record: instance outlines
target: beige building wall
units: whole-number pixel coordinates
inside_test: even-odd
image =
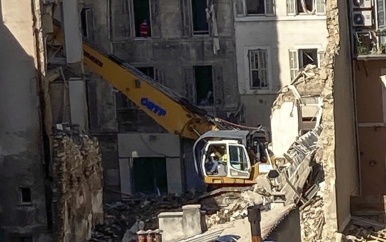
[[[336,196],[336,211],[338,230],[343,230],[349,221],[350,217],[350,197],[359,194],[358,160],[356,126],[355,107],[353,79],[351,64],[350,30],[348,20],[349,15],[347,2],[343,1],[338,1],[339,17],[340,49],[335,61],[334,74],[335,78],[334,83],[334,109],[335,131],[335,164],[336,180],[326,182],[335,182]],[[334,37],[330,37],[329,41],[333,41]]]
[[[386,193],[386,168],[385,164],[386,150],[384,147],[386,140],[385,113],[386,89],[379,76],[386,74],[385,62],[381,60],[359,61],[354,62],[356,87],[357,107],[359,138],[361,182],[362,196],[370,196],[384,194]]]

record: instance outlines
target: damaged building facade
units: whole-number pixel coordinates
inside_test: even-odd
[[[234,24],[236,45],[238,82],[241,101],[245,107],[245,123],[252,126],[260,124],[270,127],[271,108],[278,91],[285,85],[289,84],[295,77],[298,71],[308,64],[313,64],[320,66],[321,60],[327,44],[326,16],[325,1],[321,0],[311,1],[305,1],[306,5],[302,8],[302,0],[280,0],[274,1],[259,0],[255,1],[247,0],[235,0],[234,4],[235,18]]]
[[[354,214],[376,219],[381,222],[385,222],[384,217],[385,211],[384,207],[386,190],[386,186],[385,179],[386,175],[385,162],[386,153],[383,148],[383,144],[385,140],[386,106],[386,71],[385,67],[386,55],[385,47],[386,43],[385,32],[386,28],[385,17],[386,1],[363,1],[358,4],[352,2],[350,10],[352,51],[354,58],[352,62],[355,84],[356,108],[357,112],[359,153],[359,164],[361,187],[361,192],[362,196],[353,198],[353,205],[352,209]]]
[[[204,108],[210,113],[223,118],[236,118],[240,115],[237,87],[233,23],[232,1],[228,0],[209,1],[203,0],[169,0],[165,1],[135,0],[111,0],[106,2],[84,1],[80,4],[83,8],[81,16],[84,33],[90,42],[126,61],[145,74],[153,78],[159,83],[174,90],[188,99],[191,103]],[[130,195],[139,192],[152,193],[157,192],[179,193],[192,188],[199,189],[202,183],[195,175],[192,159],[192,142],[168,133],[138,107],[128,100],[125,95],[115,90],[105,81],[90,73],[88,83],[88,95],[91,131],[100,138],[104,159],[106,187]],[[116,197],[118,193],[110,193]],[[156,183],[147,181],[156,180]]]

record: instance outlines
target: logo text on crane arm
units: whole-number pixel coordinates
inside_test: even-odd
[[[146,97],[142,97],[141,100],[141,105],[145,107],[151,111],[159,116],[165,116],[167,112],[165,112],[167,111],[150,100]]]

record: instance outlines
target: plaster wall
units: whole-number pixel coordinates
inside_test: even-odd
[[[45,235],[47,231],[47,219],[44,184],[44,171],[41,147],[42,143],[39,116],[39,99],[37,93],[37,78],[35,54],[35,39],[33,31],[33,13],[31,1],[23,0],[17,2],[11,1],[0,1],[0,53],[1,57],[0,62],[0,170],[0,181],[2,185],[0,189],[0,229],[7,239],[16,238],[22,236],[32,237],[37,241],[48,241],[49,237]],[[20,187],[30,188],[32,202],[26,206],[21,204]]]
[[[134,134],[127,133],[118,135],[119,162],[121,191],[124,194],[133,194],[133,189],[132,180],[133,158],[146,157],[166,157],[166,166],[168,190],[169,193],[182,193],[183,189],[183,185],[182,166],[180,156],[180,141],[179,136],[167,134]]]
[[[270,118],[272,104],[277,92],[282,87],[290,83],[291,81],[290,69],[289,50],[316,48],[320,51],[324,51],[327,43],[326,39],[327,35],[326,23],[326,19],[325,15],[313,15],[309,16],[301,15],[291,16],[287,15],[287,5],[285,0],[277,0],[275,3],[275,16],[266,16],[256,17],[252,16],[236,17],[234,23],[236,48],[238,88],[241,95],[242,102],[245,106],[245,110],[246,124],[255,126],[259,124],[270,127]],[[262,48],[267,49],[268,53],[267,67],[268,69],[268,88],[264,89],[252,89],[250,86],[250,80],[248,54],[248,50]],[[258,115],[255,114],[258,109]]]
[[[346,1],[338,1],[339,17],[339,53],[336,57],[334,69],[334,87],[333,85],[334,105],[335,137],[335,168],[336,176],[335,181],[337,214],[338,230],[341,231],[345,228],[350,218],[350,197],[359,194],[358,148],[357,147],[357,132],[355,112],[355,105],[354,82],[351,61],[351,52],[348,5]]]
[[[354,62],[355,80],[356,87],[357,109],[358,129],[359,137],[360,163],[361,192],[363,197],[385,194],[386,190],[385,179],[386,174],[385,167],[385,161],[386,153],[381,144],[386,141],[385,137],[386,131],[384,115],[385,111],[386,89],[379,76],[386,74],[386,69],[384,69],[384,61],[370,61],[358,61]]]

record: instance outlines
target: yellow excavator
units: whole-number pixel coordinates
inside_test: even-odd
[[[88,70],[99,75],[114,87],[125,95],[148,115],[169,132],[186,138],[196,140],[193,148],[196,171],[211,189],[250,186],[256,183],[256,178],[259,174],[259,163],[270,159],[266,146],[269,141],[267,132],[263,127],[253,128],[243,127],[209,115],[205,110],[190,104],[188,100],[169,89],[161,85],[135,68],[114,56],[96,48],[84,39],[83,46],[83,61]],[[54,19],[53,45],[60,45],[64,44],[64,36],[59,22]]]

